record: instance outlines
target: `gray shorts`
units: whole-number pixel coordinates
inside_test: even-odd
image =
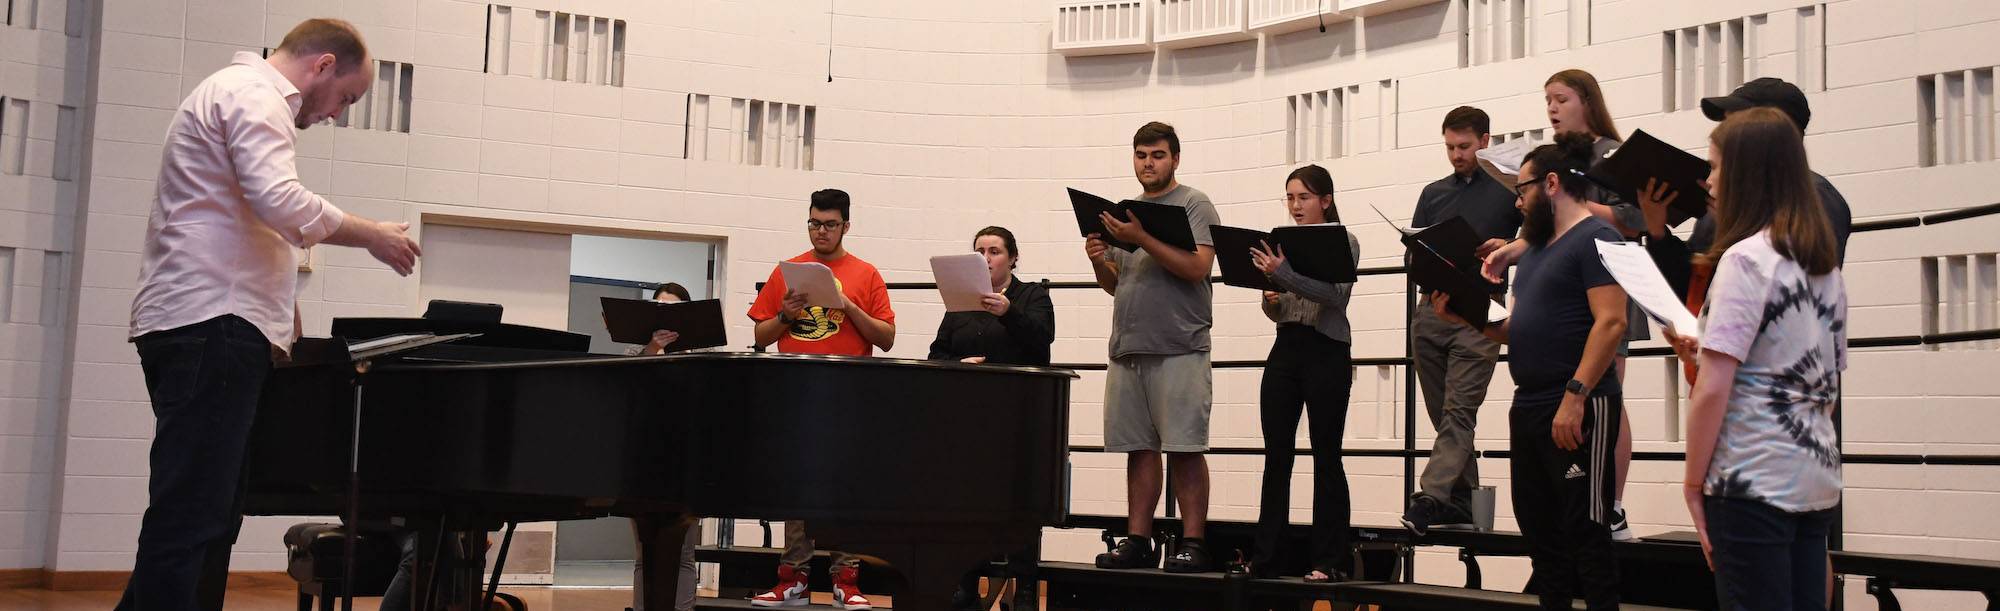
[[[1209,450],[1209,422],[1212,403],[1212,373],[1208,351],[1173,355],[1134,355],[1111,359],[1107,372],[1104,403],[1104,451],[1121,453],[1151,450],[1173,453],[1199,453]]]

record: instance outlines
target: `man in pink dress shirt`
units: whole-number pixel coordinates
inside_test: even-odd
[[[374,70],[359,33],[347,22],[315,18],[296,25],[267,60],[253,53],[237,53],[232,63],[203,80],[178,107],[169,127],[143,254],[139,289],[133,304],[131,339],[136,345],[157,423],[150,453],[149,505],[143,518],[134,568],[119,611],[221,609],[230,553],[240,524],[240,474],[253,414],[273,358],[283,358],[300,333],[295,300],[297,277],[293,248],[322,243],[365,248],[378,260],[407,276],[421,252],[403,223],[380,222],[345,213],[299,183],[295,162],[296,131],[338,115],[368,90]]]

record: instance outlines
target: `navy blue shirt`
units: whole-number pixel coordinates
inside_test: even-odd
[[[1545,246],[1531,246],[1519,261],[1514,280],[1514,302],[1509,321],[1509,369],[1516,385],[1515,406],[1553,406],[1561,402],[1565,386],[1579,367],[1589,334],[1596,321],[1588,300],[1589,289],[1615,283],[1596,251],[1595,241],[1621,242],[1624,238],[1609,224],[1594,216],[1584,219]],[[1592,388],[1592,396],[1616,395],[1622,391],[1609,359],[1605,370],[1595,381],[1583,378]]]
[[[1522,216],[1514,205],[1516,197],[1510,186],[1502,185],[1485,172],[1476,170],[1468,176],[1452,174],[1425,186],[1421,193],[1411,221],[1412,226],[1422,228],[1458,216],[1465,218],[1480,239],[1514,239],[1522,222]]]

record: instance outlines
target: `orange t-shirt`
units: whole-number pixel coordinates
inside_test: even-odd
[[[829,311],[820,307],[809,307],[804,317],[794,322],[789,331],[776,342],[779,352],[865,356],[872,355],[873,347],[852,325],[847,324],[846,313],[839,310]],[[840,289],[850,302],[874,318],[893,325],[894,316],[885,284],[876,267],[851,254],[832,261],[820,261],[811,250],[791,259],[792,262],[821,262],[830,268]],[[775,268],[748,312],[749,317],[758,322],[777,317],[783,307],[782,302],[787,289],[780,271]]]

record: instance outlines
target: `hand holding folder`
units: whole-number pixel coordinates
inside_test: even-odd
[[[1608,156],[1593,166],[1586,176],[1590,181],[1616,193],[1627,202],[1639,203],[1638,191],[1647,187],[1648,179],[1666,183],[1676,196],[1668,210],[1667,225],[1677,226],[1689,219],[1701,217],[1707,213],[1708,190],[1700,185],[1712,171],[1708,162],[1660,140],[1642,130],[1635,130],[1630,137]]]
[[[711,299],[678,303],[664,303],[647,300],[600,297],[607,330],[612,340],[621,343],[645,345],[650,342],[655,330],[673,331],[679,336],[669,348],[673,351],[679,351],[724,345],[728,342],[719,300]]]
[[[1115,203],[1103,198],[1071,188],[1067,190],[1082,238],[1094,235],[1108,245],[1129,252],[1137,251],[1138,245],[1115,238],[1105,226],[1101,215],[1107,215],[1124,222],[1138,221],[1145,232],[1169,245],[1192,252],[1196,250],[1196,243],[1184,208],[1165,204],[1128,200]]]
[[[1348,242],[1346,229],[1338,223],[1281,227],[1268,232],[1212,224],[1210,228],[1225,285],[1279,292],[1285,292],[1255,266],[1250,252],[1252,248],[1269,248],[1273,254],[1282,253],[1293,270],[1304,276],[1332,284],[1356,282],[1356,260]]]
[[[1476,254],[1482,241],[1464,217],[1454,217],[1421,229],[1407,229],[1399,227],[1377,208],[1378,215],[1404,235],[1401,240],[1409,251],[1408,277],[1424,293],[1442,292],[1449,295],[1451,311],[1475,326],[1481,327],[1505,317],[1505,310],[1492,296],[1500,287],[1487,281],[1480,274],[1481,259]]]

